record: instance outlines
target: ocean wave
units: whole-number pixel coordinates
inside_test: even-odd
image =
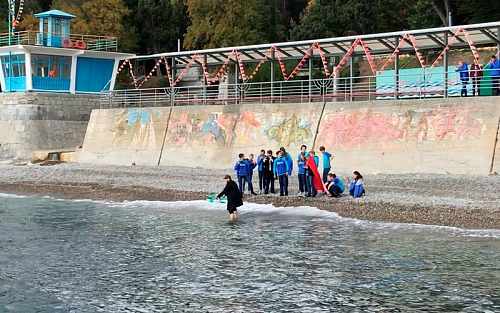
[[[277,207],[271,204],[245,203],[239,210],[239,214],[243,219],[245,214],[252,213],[268,213],[292,215],[316,218],[323,220],[328,220],[340,223],[349,224],[368,229],[391,230],[432,231],[450,233],[457,236],[478,237],[500,238],[500,230],[492,229],[468,229],[446,226],[410,223],[401,223],[381,222],[342,217],[336,213],[318,209],[318,208],[309,206],[291,207]],[[220,203],[211,203],[207,201],[200,200],[192,201],[179,201],[175,202],[155,201],[137,200],[139,201],[127,201],[112,205],[126,208],[147,209],[161,209],[165,210],[172,209],[189,209],[210,210],[217,211],[226,209],[226,204]]]
[[[14,194],[0,193],[0,197],[5,198],[27,198],[27,196],[25,196]]]

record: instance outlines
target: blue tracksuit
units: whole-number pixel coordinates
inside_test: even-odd
[[[496,58],[495,61],[484,67],[487,69],[491,69],[492,89],[492,95],[495,96],[496,94],[496,96],[500,95],[500,61]]]
[[[291,159],[291,155],[287,152],[285,158],[288,164],[288,169],[289,167],[288,171],[287,169],[288,175],[291,175],[293,170],[293,162],[294,164],[292,157]]]
[[[262,190],[264,185],[264,175],[263,166],[263,162],[265,159],[265,154],[264,156],[260,156],[260,154],[257,158],[257,163],[259,179],[259,189]]]
[[[274,164],[274,172],[275,176],[278,176],[278,178],[280,186],[280,196],[287,195],[288,195],[288,177],[286,174],[290,172],[289,166],[287,161],[285,157],[280,157],[275,159]]]
[[[245,185],[245,182],[248,182],[248,174],[251,173],[252,169],[250,163],[247,158],[243,160],[238,160],[235,164],[234,169],[238,178],[238,184],[241,195],[243,193]]]
[[[306,192],[307,188],[307,182],[306,175],[304,167],[305,165],[305,161],[298,160],[298,172],[299,190],[301,192]]]

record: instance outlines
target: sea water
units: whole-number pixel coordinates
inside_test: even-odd
[[[276,208],[270,205],[245,204],[240,210],[238,222],[229,222],[225,205],[202,201],[169,203],[141,201],[121,203],[105,203],[16,196],[1,194],[0,199],[0,312],[420,312],[500,312],[500,231],[475,231],[453,228],[403,224],[377,223],[342,218],[335,214],[308,207],[294,208]]]

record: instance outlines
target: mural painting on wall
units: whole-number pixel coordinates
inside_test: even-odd
[[[248,112],[241,114],[228,114],[217,112],[212,113],[182,114],[176,116],[172,116],[169,122],[167,134],[165,141],[174,146],[195,146],[215,144],[221,148],[234,145],[236,142],[241,143],[251,142],[255,136],[256,130],[260,125],[256,118],[254,112]]]
[[[352,110],[340,113],[326,115],[322,120],[317,142],[321,145],[347,149],[358,148],[365,148],[386,147],[403,142],[414,142],[460,140],[478,138],[486,129],[482,119],[472,117],[471,113],[475,111],[475,105],[466,108],[452,107],[446,107],[421,111],[410,110],[403,113],[394,112],[391,114],[375,113],[371,110]]]
[[[312,139],[313,135],[311,128],[312,123],[303,119],[299,119],[294,115],[278,119],[276,122],[268,124],[265,128],[265,132],[268,137],[270,141],[276,141],[281,145],[285,147],[289,147],[292,143],[296,146],[309,143]]]
[[[162,119],[164,120],[169,116],[162,116],[161,112],[149,109],[126,109],[114,116],[114,126],[108,131],[113,134],[112,142],[114,147],[130,147],[137,150],[152,150],[160,148],[164,132],[164,123],[159,123]]]

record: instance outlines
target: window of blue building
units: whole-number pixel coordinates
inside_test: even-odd
[[[70,79],[71,69],[71,57],[65,56],[60,56],[37,54],[32,54],[32,62],[33,76],[36,77],[66,78]]]
[[[23,54],[18,54],[16,55],[11,55],[3,56],[1,57],[4,76],[5,77],[24,77],[26,76],[25,67],[25,55]]]
[[[56,36],[59,37],[67,34],[66,29],[67,22],[66,20],[58,19],[54,19],[52,36]]]

